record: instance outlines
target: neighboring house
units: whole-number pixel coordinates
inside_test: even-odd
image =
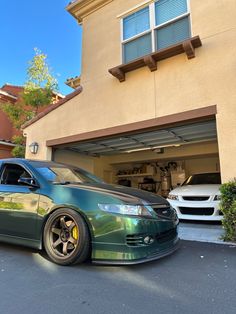
[[[5,158],[12,157],[11,152],[12,149],[15,145],[11,142],[14,135],[18,135],[21,133],[15,129],[5,113],[1,110],[0,111],[0,158]],[[9,85],[11,84],[4,84],[0,89],[0,104],[3,103],[8,103],[15,104],[18,100],[19,96],[23,91],[23,87],[19,86]]]
[[[140,0],[78,0],[69,4],[67,9],[83,27],[82,73],[80,79],[75,82],[78,88],[55,106],[42,113],[24,126],[24,132],[27,136],[27,146],[26,157],[67,162],[85,167],[106,180],[151,189],[153,181],[162,181],[163,194],[169,187],[170,173],[173,186],[179,183],[174,174],[182,180],[186,175],[198,172],[221,172],[223,183],[236,176],[236,170],[233,157],[236,153],[236,108],[236,67],[235,58],[236,44],[235,37],[236,1],[225,0],[223,6],[221,1],[175,0],[144,1]],[[38,154],[32,155],[29,150],[29,145],[36,141],[39,145]],[[74,84],[73,80],[67,83]]]
[[[16,135],[20,135],[21,133],[20,131],[14,128],[11,122],[5,113],[0,109],[0,158],[5,158],[12,157],[11,151],[14,146],[15,148],[15,144],[12,143],[12,138]],[[7,103],[16,104],[20,99],[22,92],[23,94],[24,88],[21,86],[17,86],[9,84],[4,84],[0,89],[0,104]],[[62,95],[55,93],[55,103],[59,100],[65,98]]]

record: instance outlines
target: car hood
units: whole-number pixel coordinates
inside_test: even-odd
[[[101,183],[97,183],[95,184],[91,184],[67,185],[64,187],[82,190],[88,190],[93,192],[98,193],[109,195],[117,198],[125,202],[130,203],[143,203],[140,201],[143,201],[149,204],[168,204],[168,201],[161,197],[153,193],[148,192],[138,189],[116,185],[107,184]]]
[[[197,196],[197,195],[201,196],[206,195],[211,195],[220,194],[219,190],[220,186],[221,185],[215,184],[203,184],[199,185],[187,185],[180,187],[176,188],[170,192],[170,194],[179,195],[183,195],[188,196],[193,195]]]

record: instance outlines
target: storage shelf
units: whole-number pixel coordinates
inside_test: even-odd
[[[142,177],[149,176],[153,176],[153,173],[140,173],[136,174],[131,174],[117,175],[116,177],[120,178],[131,177]]]

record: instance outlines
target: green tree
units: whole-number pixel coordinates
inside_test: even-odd
[[[55,97],[55,94],[58,90],[58,84],[56,78],[52,74],[47,61],[47,55],[41,52],[38,48],[34,48],[35,54],[32,60],[29,61],[29,65],[27,69],[27,80],[24,86],[24,90],[19,99],[15,104],[7,103],[2,104],[1,108],[8,116],[13,125],[16,129],[20,130],[22,125],[37,115],[39,108],[47,106],[52,103]],[[13,137],[11,141],[17,145],[12,151],[13,156],[18,157],[24,157],[25,153],[25,140],[22,134],[21,136]]]
[[[39,107],[47,105],[51,103],[55,94],[58,90],[58,84],[56,79],[51,75],[49,67],[47,61],[47,55],[43,54],[43,53],[35,47],[35,55],[31,61],[29,62],[29,66],[27,70],[27,81],[24,87],[23,99],[25,104],[31,107],[31,112],[33,112],[33,115],[37,114]]]

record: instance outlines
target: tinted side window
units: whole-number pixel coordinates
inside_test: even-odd
[[[1,177],[1,184],[14,185],[19,185],[18,180],[22,177],[26,178],[30,178],[31,176],[24,168],[18,165],[12,164],[8,164],[4,166]]]

